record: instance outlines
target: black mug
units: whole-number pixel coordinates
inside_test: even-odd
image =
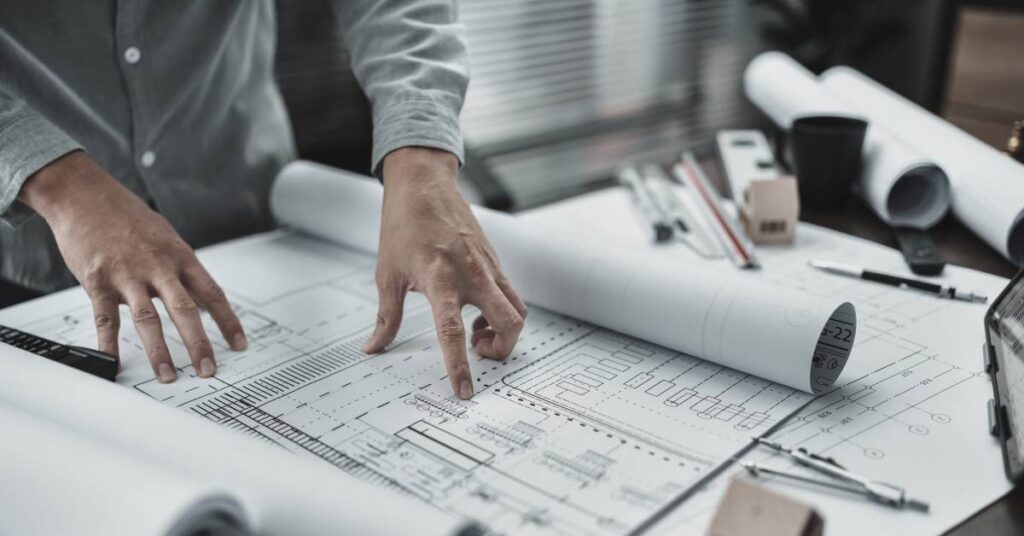
[[[833,208],[843,205],[861,171],[863,145],[868,123],[862,119],[845,116],[807,116],[794,120],[788,135],[788,149],[790,166],[797,179],[801,206],[812,208]]]

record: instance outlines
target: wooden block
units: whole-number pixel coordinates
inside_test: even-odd
[[[822,536],[824,527],[824,520],[812,507],[766,489],[745,478],[735,477],[731,482],[714,516],[707,532],[707,536]]]
[[[782,176],[769,180],[754,180],[750,182],[743,194],[743,203],[740,209],[740,219],[748,235],[755,244],[776,244],[793,242],[799,216],[799,198],[796,178],[789,176]]]

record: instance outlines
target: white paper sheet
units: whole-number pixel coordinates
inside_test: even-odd
[[[824,87],[831,93],[855,106],[875,124],[883,126],[935,162],[948,174],[953,189],[953,209],[958,218],[989,244],[1017,265],[1024,265],[1024,166],[946,121],[925,110],[853,69],[837,66],[823,73],[820,78]]]
[[[515,353],[503,364],[475,358],[470,363],[478,395],[468,402],[453,398],[426,304],[419,294],[408,297],[402,332],[388,353],[364,356],[358,348],[374,327],[376,299],[372,258],[288,232],[275,232],[203,249],[198,258],[223,285],[250,337],[250,349],[232,353],[213,335],[220,366],[215,379],[197,378],[177,334],[167,329],[169,349],[179,369],[179,380],[168,385],[156,383],[128,317],[121,337],[123,397],[92,404],[93,389],[82,393],[85,409],[68,413],[73,420],[154,399],[179,410],[182,419],[208,420],[316,461],[317,478],[304,472],[297,477],[310,481],[339,472],[398,487],[445,511],[472,517],[497,530],[515,534],[560,535],[622,534],[745,444],[809,401],[810,395],[533,307]],[[830,453],[856,470],[895,481],[934,505],[929,516],[889,510],[858,500],[772,482],[778,492],[798,495],[822,511],[836,535],[898,532],[908,535],[939,533],[1007,491],[997,444],[986,434],[983,405],[991,389],[980,368],[981,331],[964,331],[964,326],[981,323],[983,306],[944,301],[894,288],[817,273],[806,266],[807,259],[819,256],[898,272],[904,264],[898,252],[802,224],[795,248],[761,247],[764,271],[742,275],[829,300],[852,296],[862,312],[862,329],[841,389],[797,414],[795,428],[780,439]],[[73,289],[1,311],[0,322],[63,341],[95,345],[91,306],[81,289]],[[600,237],[615,236],[628,247],[647,243],[624,192],[610,189],[550,208],[570,211],[576,219],[523,214],[556,229],[579,229]],[[713,483],[658,528],[660,534],[701,534],[722,490]],[[279,532],[294,534],[305,525],[289,526],[284,512],[299,508],[313,490],[296,490],[286,481],[271,516]],[[259,480],[279,487],[285,475],[273,468],[290,460],[246,454],[241,444],[232,447]],[[995,294],[1002,279],[948,266],[947,278],[966,288]],[[41,397],[69,400],[68,391],[46,389],[50,373],[25,377],[26,394],[34,404],[56,404],[32,398],[35,384],[45,387]],[[700,259],[678,244],[649,252],[673,260]],[[415,522],[415,514],[388,498],[389,507]],[[317,504],[344,508],[336,491]],[[217,453],[226,446],[200,441],[205,456]],[[713,269],[734,270],[725,260],[707,264]],[[128,419],[130,429],[150,430]],[[758,460],[783,468],[780,460]]]
[[[123,388],[16,349],[5,347],[1,355],[3,372],[0,376],[0,402],[36,419],[43,420],[116,451],[125,451],[142,463],[164,468],[186,480],[203,483],[230,492],[250,515],[253,528],[258,534],[308,536],[344,533],[367,535],[415,534],[458,535],[468,522],[417,502],[360,481],[343,472],[292,455],[284,451],[172,409]],[[50,493],[74,475],[52,475],[56,480],[37,480],[38,487],[25,490],[36,495]],[[134,477],[119,492],[130,497],[144,473]],[[11,324],[15,313],[30,311],[31,307],[6,312],[3,322]],[[74,503],[53,503],[54,508],[74,513]],[[137,354],[132,363],[137,375],[145,364]],[[73,289],[78,302],[85,297],[79,289]],[[184,357],[184,352],[175,352],[178,358]]]
[[[886,127],[872,119],[865,136],[860,184],[861,195],[881,218],[892,225],[901,225],[919,228],[929,228],[938,222],[949,209],[951,202],[949,179],[933,161],[889,132]],[[813,74],[788,56],[779,52],[765,52],[754,58],[744,72],[744,88],[748,98],[784,130],[788,130],[796,118],[820,115],[836,115],[861,118],[869,117],[856,103],[847,102],[830,93]]]
[[[625,251],[569,233],[525,222],[509,215],[476,207],[476,215],[496,251],[506,273],[526,302],[807,392],[826,392],[846,364],[856,327],[854,308],[840,299],[821,300],[741,277],[736,270],[712,270],[700,263],[666,262],[639,250]],[[364,177],[305,162],[294,162],[284,169],[273,187],[272,206],[275,215],[281,222],[330,241],[372,253],[376,252],[382,197],[381,185]]]
[[[986,401],[992,396],[991,384],[983,372],[980,348],[984,341],[983,320],[986,306],[945,300],[892,287],[825,274],[808,267],[807,260],[819,258],[846,262],[894,273],[908,273],[899,251],[801,222],[793,246],[765,246],[757,250],[765,270],[749,277],[764,277],[787,287],[825,297],[839,295],[850,297],[859,312],[860,330],[852,359],[837,390],[812,402],[772,437],[783,443],[828,455],[861,474],[905,487],[909,493],[932,504],[928,514],[884,508],[861,498],[779,480],[765,480],[772,489],[813,505],[826,519],[826,534],[841,536],[872,534],[930,535],[943,533],[1012,489],[1003,472],[999,444],[987,431]],[[607,189],[521,214],[521,218],[566,229],[580,229],[610,243],[630,245],[646,244],[644,230],[631,218],[629,196],[617,189]],[[724,475],[691,499],[654,530],[655,535],[703,534],[729,479]],[[947,266],[941,281],[994,296],[1006,283],[1006,279],[955,266]],[[748,460],[787,471],[805,471],[764,450],[758,450]],[[699,258],[682,245],[666,247],[651,245],[645,247],[664,258]],[[712,265],[729,270],[728,262],[716,261]]]
[[[130,416],[155,400],[184,414],[175,420],[153,414],[145,424],[108,409],[109,419],[98,425],[98,432],[114,434],[104,426],[127,428],[126,434],[158,432],[152,443],[134,445],[142,449],[184,449],[183,457],[230,455],[226,470],[245,468],[267,488],[243,503],[261,505],[263,534],[302,534],[308,523],[320,523],[325,531],[366,534],[365,525],[400,534],[431,532],[433,514],[409,507],[398,495],[347,500],[348,494],[368,495],[348,479],[341,479],[347,491],[325,490],[320,479],[344,473],[412,496],[443,511],[477,519],[497,533],[580,536],[625,534],[676,493],[690,487],[763,433],[810,401],[811,395],[533,306],[514,353],[503,363],[475,357],[469,361],[477,395],[468,402],[453,396],[425,298],[415,293],[407,298],[402,329],[387,352],[369,357],[358,349],[375,326],[374,258],[304,235],[280,230],[199,250],[199,259],[224,288],[250,337],[246,352],[231,352],[214,336],[219,365],[215,379],[197,378],[177,333],[166,330],[168,348],[178,368],[178,380],[168,385],[155,381],[125,308],[120,347],[124,367],[118,378],[117,398],[67,382],[69,369],[54,377],[1,364],[27,391],[11,394],[76,421],[107,408],[131,407]],[[75,288],[1,311],[0,322],[65,342],[95,345],[91,307],[82,289]],[[250,450],[249,446],[207,440],[210,425],[184,430],[180,419],[211,422],[250,435],[244,440],[271,442],[279,455]],[[289,526],[288,512],[297,517],[317,506],[365,511],[359,525],[319,516]],[[316,461],[317,475],[291,469],[284,451]],[[298,491],[290,478],[309,484]],[[0,398],[10,388],[0,379]],[[217,328],[204,316],[210,334]],[[414,533],[401,523],[417,523]]]
[[[249,534],[248,522],[239,504],[228,494],[210,485],[170,472],[159,465],[142,461],[110,444],[101,444],[45,420],[0,403],[0,420],[3,438],[0,443],[0,532],[6,535],[37,536],[65,535],[94,536],[190,536],[204,530],[208,536]],[[0,349],[5,354],[17,352]]]

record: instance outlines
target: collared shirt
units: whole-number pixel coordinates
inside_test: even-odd
[[[170,1],[166,0],[40,0],[0,4],[0,277],[40,290],[52,290],[73,284],[46,223],[16,198],[24,181],[42,167],[70,151],[83,148],[110,173],[164,216],[193,247],[272,228],[267,195],[275,174],[296,155],[288,118],[273,76],[276,31],[273,0]],[[333,0],[333,10],[352,60],[353,71],[372,104],[374,125],[373,168],[378,173],[383,156],[400,147],[415,145],[444,149],[463,159],[458,117],[468,81],[466,52],[453,0]]]

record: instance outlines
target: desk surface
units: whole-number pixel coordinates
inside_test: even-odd
[[[1008,261],[982,241],[950,215],[937,225],[930,233],[947,262],[987,272],[1008,278],[1014,275],[1016,268]],[[821,210],[804,210],[800,219],[892,247],[898,247],[891,231],[862,201],[852,197],[845,206],[839,209]],[[1024,534],[1024,487],[1018,486],[1014,491],[947,533],[950,536],[1006,536]]]
[[[1016,271],[1014,266],[977,238],[952,217],[947,217],[930,233],[948,262],[984,271],[1006,277],[1012,276]],[[828,210],[805,210],[802,216],[803,220],[893,247],[897,246],[890,230],[858,199],[851,197],[847,205],[841,208]],[[949,536],[1013,535],[1024,534],[1024,487],[1020,487],[950,531]],[[34,295],[9,286],[0,281],[0,307],[30,299]]]

